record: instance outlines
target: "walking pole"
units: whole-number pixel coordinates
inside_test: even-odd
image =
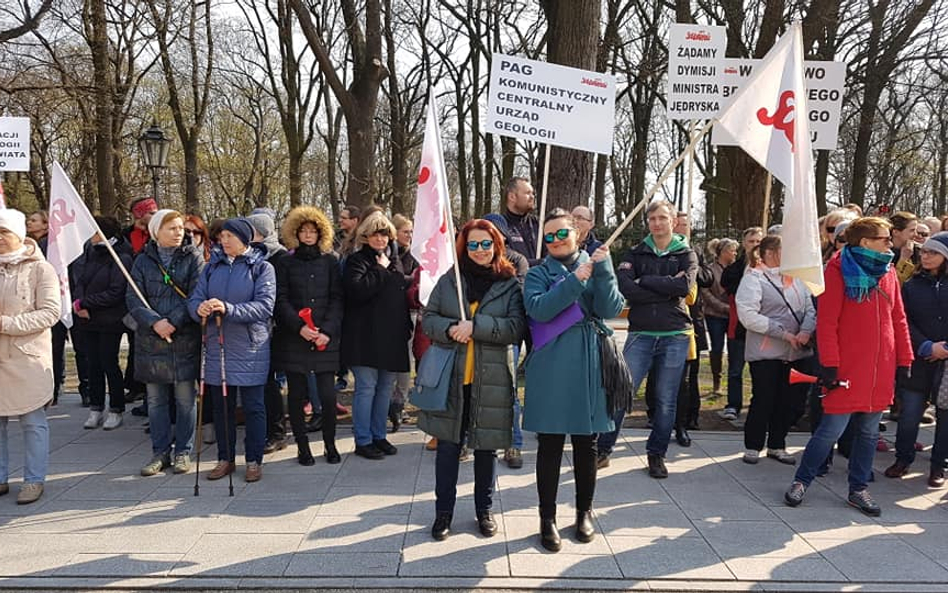
[[[198,408],[195,443],[197,452],[196,457],[196,466],[195,477],[194,496],[199,496],[199,477],[201,453],[203,441],[203,402],[205,390],[205,376],[207,333],[207,321],[205,316],[201,321],[202,342],[200,360],[200,379],[197,404]]]
[[[229,434],[229,427],[228,422],[229,410],[227,398],[226,365],[224,347],[224,339],[222,325],[222,315],[217,314],[215,318],[218,331],[218,338],[220,354],[222,393],[224,408],[224,429],[226,441],[225,446],[225,452],[230,464],[235,463],[230,458],[232,455]],[[233,478],[233,472],[234,468],[230,467],[228,472],[229,486],[229,496],[234,497]]]

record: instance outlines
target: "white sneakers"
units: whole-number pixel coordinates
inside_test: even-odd
[[[89,416],[83,426],[86,429],[93,429],[97,428],[101,425],[104,430],[112,430],[121,426],[123,421],[123,417],[121,413],[112,412],[104,413],[100,411],[91,411]]]
[[[796,461],[795,457],[784,449],[768,449],[766,456],[781,463],[789,465],[795,465]],[[757,464],[760,458],[760,451],[750,449],[746,449],[742,459],[745,463],[752,464]]]
[[[759,460],[760,456],[760,452],[756,450],[747,449],[743,456],[743,462],[750,464],[757,464]]]
[[[103,413],[100,411],[91,411],[89,416],[83,426],[86,429],[93,429],[98,428],[102,424],[103,420]]]

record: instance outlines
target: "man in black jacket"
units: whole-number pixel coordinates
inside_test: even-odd
[[[534,190],[528,179],[524,177],[512,177],[505,186],[505,204],[502,214],[507,223],[509,230],[509,239],[508,246],[525,257],[531,267],[537,265],[541,260],[536,257],[536,250],[539,232],[539,223],[537,217],[532,213],[535,209],[535,197]]]
[[[617,276],[620,290],[629,302],[629,332],[624,349],[624,356],[631,372],[635,391],[651,370],[655,371],[655,408],[653,418],[653,428],[646,445],[649,475],[654,478],[664,478],[668,475],[664,459],[676,418],[678,393],[693,332],[692,322],[686,300],[696,289],[698,259],[684,236],[673,233],[677,212],[671,203],[662,200],[650,203],[646,213],[650,234],[627,254],[618,269]],[[618,410],[615,416],[616,431],[601,434],[597,444],[603,466],[617,439],[626,410]]]

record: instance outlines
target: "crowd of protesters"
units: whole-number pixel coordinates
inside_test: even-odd
[[[804,282],[781,273],[781,228],[746,228],[738,239],[716,238],[699,250],[692,244],[688,217],[669,202],[656,200],[646,208],[647,236],[614,260],[595,233],[593,213],[585,206],[549,212],[540,227],[530,180],[515,176],[504,187],[504,211],[463,223],[456,238],[457,269],[441,276],[424,307],[419,299],[419,265],[411,253],[412,221],[399,213],[390,219],[380,208],[344,207],[335,227],[323,210],[297,206],[281,218],[268,209],[206,225],[200,216],[162,208],[150,197],[131,204],[132,225],[124,230],[113,217],[96,217],[99,230],[69,269],[73,328],[61,324],[58,279],[44,258],[49,221],[44,212],[0,211],[0,375],[6,394],[0,401],[0,495],[9,492],[8,418],[18,417],[25,443],[24,483],[16,501],[25,505],[41,498],[50,443],[45,408],[61,399],[67,338],[73,342],[82,405],[90,409],[84,428],[112,430],[122,426],[126,405],[142,396],[153,452],[140,474],[189,473],[200,441],[217,444],[217,462],[205,477],[218,480],[236,472],[237,425],[244,424],[244,480],[261,480],[264,455],[286,447],[286,416],[301,466],[317,463],[307,433],[321,431],[325,463],[342,461],[336,442],[337,393],[354,380],[351,412],[356,456],[378,461],[399,451],[385,436],[401,424],[412,387],[411,358],[418,364],[428,348],[454,352],[444,407],[418,411],[418,424],[431,438],[427,448],[435,450],[436,500],[432,536],[441,541],[451,532],[460,462],[473,450],[475,515],[480,533],[489,538],[498,530],[491,509],[498,450],[511,468],[522,468],[523,429],[538,435],[536,467],[541,544],[554,552],[562,546],[556,523],[557,492],[566,435],[571,438],[576,498],[575,538],[588,543],[595,535],[591,517],[597,470],[609,465],[629,404],[606,389],[608,325],[627,306],[628,334],[621,353],[633,394],[645,382],[648,418],[647,471],[656,480],[670,476],[664,461],[672,441],[685,448],[700,425],[699,352],[708,350],[713,391],[728,398],[720,418],[738,424],[744,411],[744,368],[749,365],[752,397],[743,422],[745,463],[756,464],[764,457],[798,467],[784,498],[789,506],[801,505],[813,480],[831,470],[835,451],[849,459],[849,504],[872,516],[882,512],[868,492],[875,452],[888,446],[878,435],[884,411],[898,422],[894,462],[883,475],[901,479],[915,460],[919,425],[927,420],[936,422],[928,485],[944,487],[948,442],[948,291],[940,290],[948,272],[948,236],[942,221],[901,211],[887,218],[865,217],[855,205],[835,210],[821,219],[826,291],[816,298]],[[806,414],[813,434],[799,459],[787,449],[787,432]],[[819,378],[814,385],[790,380],[795,371]],[[129,336],[126,369],[120,363],[122,336]],[[525,389],[522,403],[516,385],[522,371]]]

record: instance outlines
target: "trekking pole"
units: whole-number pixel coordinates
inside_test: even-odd
[[[222,315],[218,314],[215,319],[218,331],[218,339],[220,354],[221,378],[224,415],[224,431],[226,436],[225,451],[229,463],[234,465],[234,460],[229,459],[232,455],[229,434],[229,425],[228,421],[229,411],[227,397],[226,366],[224,346],[224,337],[222,325]],[[230,467],[228,472],[229,486],[229,496],[234,497],[233,476],[234,467]]]
[[[205,371],[207,348],[207,322],[206,317],[201,319],[201,325],[202,339],[200,361],[199,385],[197,405],[197,419],[195,443],[196,449],[196,468],[195,475],[194,496],[199,496],[199,477],[201,453],[203,441],[203,402],[205,390]]]

